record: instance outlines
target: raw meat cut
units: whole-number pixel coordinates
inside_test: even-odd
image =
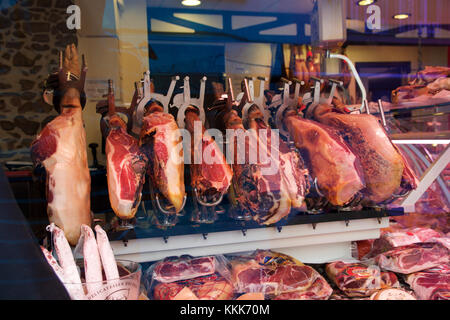
[[[232,267],[232,280],[236,292],[241,293],[253,293],[258,292],[266,295],[270,295],[279,300],[288,299],[311,299],[324,300],[328,299],[332,292],[331,288],[324,278],[316,271],[310,267],[297,262],[289,257],[266,251],[258,251],[250,257],[237,257],[231,261]]]
[[[184,157],[181,133],[173,116],[167,113],[164,113],[163,108],[154,102],[148,109],[144,116],[142,128],[140,136],[140,144],[149,160],[149,175],[153,183],[161,193],[170,203],[175,208],[175,213],[179,213],[182,209],[185,195],[184,174]]]
[[[156,280],[163,283],[168,283],[188,279],[214,274],[216,271],[216,259],[213,255],[209,257],[194,258],[188,257],[183,257],[175,260],[167,258],[162,261],[158,262],[154,268],[153,278]]]
[[[127,125],[116,113],[115,108],[114,93],[112,89],[112,84],[110,81],[108,96],[108,107],[109,105],[108,119],[110,130],[106,140],[107,174],[108,190],[111,207],[117,216],[122,219],[132,219],[135,215],[141,200],[142,194],[142,190],[145,180],[145,172],[147,168],[147,158],[138,145],[138,140],[127,133]]]
[[[442,236],[439,232],[429,228],[422,228],[418,227],[416,228],[412,228],[408,229],[400,230],[396,232],[388,232],[383,234],[382,237],[384,239],[392,245],[392,247],[396,247],[408,245],[422,242],[426,242],[433,238]]]
[[[415,78],[408,85],[400,87],[392,91],[392,102],[399,104],[405,102],[418,102],[420,101],[425,102],[432,98],[449,98],[450,80],[450,68],[446,67],[439,67],[426,66],[425,69],[418,72]]]
[[[411,245],[400,247],[380,254],[375,257],[375,262],[383,269],[404,274],[409,274],[435,267],[441,264],[449,263],[449,250],[440,244],[438,243],[419,243]]]
[[[361,170],[358,159],[336,132],[329,127],[300,117],[293,111],[288,111],[284,117],[284,124],[294,142],[296,147],[299,149],[312,177],[317,180],[318,187],[320,191],[332,205],[339,206],[343,206],[351,202],[364,187],[364,183],[360,174]]]
[[[450,75],[450,68],[441,66],[426,66],[424,70],[419,71],[417,74],[416,81],[413,81],[413,83],[417,83],[426,84],[433,82],[437,79],[444,77],[449,77]]]
[[[450,273],[438,273],[422,272],[418,272],[406,276],[406,281],[411,287],[414,291],[418,298],[422,300],[450,300]]]
[[[367,265],[357,262],[346,263],[342,261],[337,261],[326,265],[326,272],[329,278],[337,285],[340,290],[350,297],[367,297],[384,288],[399,286],[398,280],[394,274],[390,273],[382,273],[379,267],[374,265],[367,266]]]
[[[305,291],[301,290],[299,291],[295,291],[287,293],[283,293],[279,295],[275,296],[273,300],[328,300],[332,294],[333,290],[328,283],[323,277],[318,277],[310,287]]]
[[[233,174],[231,168],[227,163],[223,153],[211,136],[206,132],[197,113],[197,109],[192,107],[187,109],[185,116],[186,129],[191,133],[191,186],[197,190],[197,195],[204,203],[213,203],[217,201],[227,192],[230,185]],[[195,136],[195,131],[196,122],[200,127],[202,136],[198,138]],[[198,161],[196,160],[196,155],[200,155]],[[196,137],[199,141],[195,141]]]
[[[436,238],[440,238],[440,233],[434,230],[429,228],[424,228],[419,227],[415,228],[400,229],[390,230],[382,230],[380,238],[374,240],[370,251],[365,255],[364,259],[374,258],[375,256],[384,252],[389,251],[397,247],[406,246],[417,243],[425,242],[429,242]]]
[[[398,150],[389,139],[384,129],[377,118],[368,114],[349,114],[330,106],[322,105],[318,105],[315,109],[310,111],[314,119],[324,124],[335,128],[343,138],[360,161],[363,171],[366,188],[364,190],[365,198],[371,203],[377,204],[382,203],[392,198],[392,195],[401,193],[404,190],[411,190],[416,188],[418,184],[418,180]]]
[[[226,280],[218,274],[214,274],[208,276],[189,279],[168,283],[157,283],[153,289],[153,298],[156,300],[174,300],[178,295],[178,299],[184,288],[188,288],[199,300],[231,300],[234,294],[232,285]]]
[[[387,288],[389,289],[383,289],[373,294],[370,298],[370,300],[417,300],[413,295],[401,289]]]
[[[91,187],[91,179],[87,159],[86,135],[83,122],[82,111],[79,99],[73,99],[67,107],[62,106],[61,114],[48,124],[37,137],[31,146],[31,156],[35,165],[44,165],[46,172],[46,184],[47,212],[50,223],[54,223],[63,230],[70,244],[75,246],[80,236],[81,224],[91,225],[90,195]]]

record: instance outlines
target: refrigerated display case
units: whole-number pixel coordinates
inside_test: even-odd
[[[74,280],[88,282],[75,288],[54,268],[73,299],[135,299],[140,291],[142,299],[235,299],[244,294],[261,294],[263,299],[369,299],[373,300],[444,299],[446,294],[425,296],[415,277],[402,276],[412,269],[401,260],[415,249],[422,257],[432,251],[434,261],[416,261],[420,272],[441,273],[440,286],[450,292],[447,274],[450,194],[449,187],[450,136],[447,59],[442,58],[443,51],[448,54],[445,17],[432,16],[433,23],[415,17],[413,28],[386,15],[399,10],[403,1],[303,1],[208,1],[190,9],[180,1],[131,0],[127,1],[54,1],[47,6],[40,1],[1,3],[0,43],[5,49],[0,58],[0,72],[7,81],[0,81],[1,159],[16,200],[53,267],[71,255],[59,256],[56,252],[63,244],[55,240],[60,227],[70,244],[75,262],[101,263],[87,252],[96,246],[90,235],[105,231],[115,259],[139,264],[141,290],[129,283],[133,295],[111,292],[111,279],[83,280],[95,276],[84,270]],[[413,74],[372,74],[374,63],[387,63]],[[307,275],[308,285],[301,286],[299,278],[285,279],[284,269]],[[366,282],[352,291],[347,286],[359,269]],[[439,77],[422,71],[424,63],[439,64]],[[252,272],[261,274],[256,289],[246,283]],[[390,44],[397,37],[398,58],[383,47]],[[290,279],[295,286],[270,288],[270,283],[284,283]],[[429,1],[432,13],[444,5],[439,0]],[[428,77],[440,79],[439,86],[429,87]],[[361,33],[374,41],[362,44]],[[419,3],[414,5],[414,14],[422,13]],[[411,50],[411,39],[418,39],[418,45]],[[393,97],[381,96],[389,87]],[[212,270],[198,271],[196,264]],[[384,26],[376,29],[378,17]],[[125,266],[120,276],[127,278]],[[374,15],[367,20],[368,9]],[[379,48],[379,56],[370,51]]]

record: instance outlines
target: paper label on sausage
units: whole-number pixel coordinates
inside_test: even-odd
[[[134,279],[127,279],[123,280],[119,279],[117,280],[109,281],[106,283],[93,293],[89,293],[86,297],[87,300],[137,300],[139,293],[139,282]]]

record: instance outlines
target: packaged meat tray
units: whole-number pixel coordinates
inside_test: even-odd
[[[414,291],[417,296],[420,300],[450,300],[450,273],[426,272],[418,272],[406,276],[406,281]]]
[[[433,229],[420,227],[399,229],[397,228],[391,228],[383,229],[379,239],[361,241],[358,245],[358,251],[360,258],[364,260],[372,258],[380,254],[402,246],[406,246],[418,243],[429,242],[434,242],[436,238],[441,238],[441,234]]]
[[[382,269],[404,274],[409,274],[435,267],[449,262],[449,250],[439,242],[429,242],[427,243],[421,243],[400,247],[380,254],[375,257],[375,261]]]
[[[212,256],[200,257],[182,256],[180,257],[169,257],[153,264],[146,271],[144,280],[148,293],[149,299],[160,300],[229,300],[233,298],[234,294],[232,285],[230,281],[230,274],[227,266],[227,262],[224,256]]]
[[[332,289],[325,279],[316,270],[309,266],[305,265],[289,256],[271,251],[265,250],[259,250],[250,255],[231,258],[231,268],[232,280],[234,288],[237,293],[263,293],[267,298],[277,300],[327,300],[332,293]]]
[[[327,264],[326,269],[326,273],[329,279],[348,297],[368,297],[382,289],[387,288],[398,287],[400,286],[397,278],[395,274],[391,272],[382,272],[378,266],[374,265],[370,265],[368,266],[360,262],[353,262],[338,261]]]

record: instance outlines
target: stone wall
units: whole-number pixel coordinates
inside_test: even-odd
[[[77,43],[76,30],[68,30],[66,24],[67,14],[65,9],[74,2],[70,0],[20,0],[5,2],[14,4],[0,7],[0,163],[3,164],[7,161],[30,161],[29,148],[37,133],[41,131],[43,127],[57,115],[51,106],[45,103],[42,98],[42,90],[44,82],[49,73],[56,70],[58,62],[58,52],[70,43]]]

